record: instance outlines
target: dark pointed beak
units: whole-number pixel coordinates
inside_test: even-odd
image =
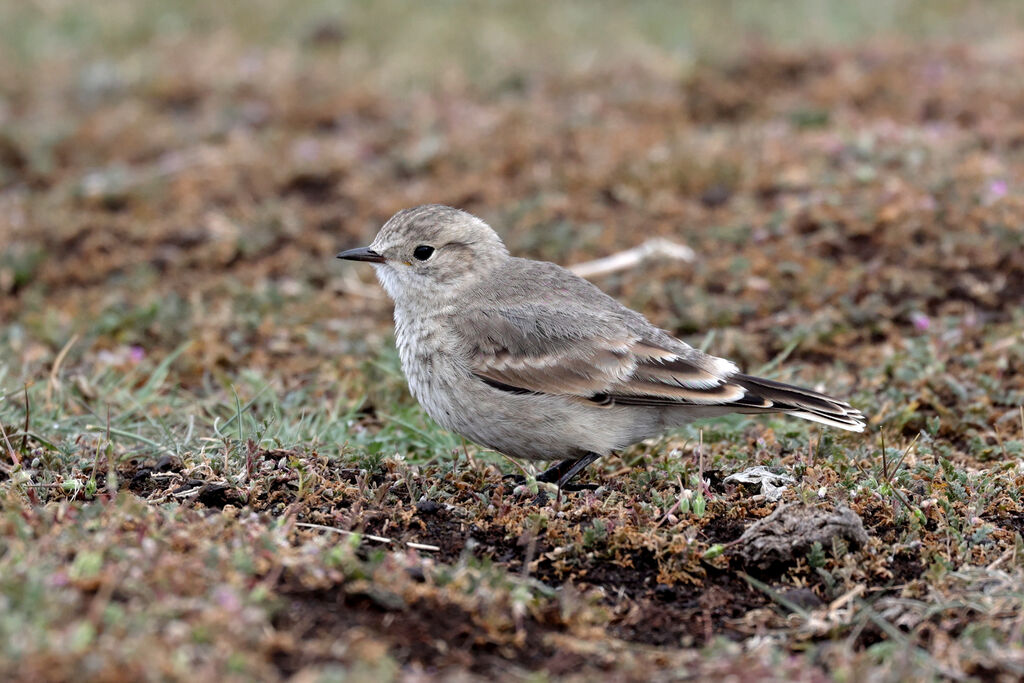
[[[369,262],[374,263],[381,263],[385,262],[385,257],[367,247],[345,250],[337,254],[336,258],[345,260]]]

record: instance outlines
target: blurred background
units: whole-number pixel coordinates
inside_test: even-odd
[[[333,261],[335,251],[366,243],[394,210],[422,203],[448,203],[477,213],[494,225],[517,254],[569,264],[622,250],[659,235],[694,248],[699,258],[610,274],[597,284],[695,344],[715,329],[714,350],[752,368],[785,354],[811,365],[834,366],[851,390],[857,379],[851,365],[883,366],[888,343],[954,325],[1014,320],[1024,288],[1021,242],[1024,112],[1024,7],[1014,2],[837,2],[599,3],[240,2],[0,2],[0,338],[6,392],[44,375],[70,340],[65,368],[81,362],[83,392],[101,367],[159,360],[179,348],[173,381],[203,393],[249,372],[279,392],[340,381],[388,344],[390,307],[366,270]]]

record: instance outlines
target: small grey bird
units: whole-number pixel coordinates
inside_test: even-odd
[[[427,205],[399,211],[383,226],[370,246],[341,252],[337,258],[372,263],[381,284],[393,300],[397,346],[411,393],[438,424],[486,447],[520,458],[561,461],[537,477],[564,486],[597,458],[696,419],[725,414],[782,412],[849,431],[864,431],[863,415],[846,403],[814,391],[743,374],[733,362],[706,354],[680,341],[576,275],[556,264],[512,257],[496,232],[476,216],[447,206]]]

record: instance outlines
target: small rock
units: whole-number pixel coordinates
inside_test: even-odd
[[[823,601],[809,588],[793,588],[783,592],[782,597],[788,602],[793,604],[794,606],[808,610],[816,609],[824,605]]]
[[[416,504],[417,513],[420,515],[432,515],[442,510],[444,506],[432,500],[424,500]]]
[[[660,583],[655,586],[654,591],[655,597],[662,601],[666,602],[672,600],[675,596],[676,591],[672,586]]]
[[[773,472],[765,466],[755,466],[741,472],[730,475],[723,482],[760,487],[760,492],[769,501],[773,502],[780,499],[786,488],[786,484],[796,482],[793,477],[783,474]]]
[[[306,41],[312,45],[321,46],[335,45],[343,42],[348,38],[349,32],[347,27],[342,23],[338,21],[330,19],[323,19],[312,26],[306,36]]]
[[[167,472],[173,470],[180,465],[174,456],[167,454],[163,454],[156,462],[153,469],[158,472]]]
[[[763,571],[791,564],[807,553],[816,542],[827,548],[832,546],[833,539],[841,538],[847,541],[851,547],[859,547],[869,542],[861,518],[849,508],[842,507],[829,511],[803,504],[781,504],[771,515],[751,525],[737,541],[738,546],[737,555],[746,566]]]
[[[208,508],[223,508],[229,504],[240,504],[244,503],[239,492],[225,483],[219,482],[209,482],[202,485],[196,495],[196,501]]]
[[[728,202],[732,195],[732,190],[727,186],[723,184],[713,184],[700,195],[700,201],[705,207],[714,208],[721,206]]]

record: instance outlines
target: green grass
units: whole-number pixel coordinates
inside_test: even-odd
[[[0,41],[10,63],[28,68],[55,58],[83,64],[113,62],[133,53],[145,58],[145,46],[212,37],[225,31],[244,44],[268,48],[307,43],[318,27],[331,26],[340,32],[341,66],[348,74],[368,70],[376,76],[432,83],[455,71],[488,85],[514,85],[516,77],[531,69],[553,66],[556,71],[581,70],[630,58],[681,65],[700,58],[729,56],[745,50],[754,38],[769,45],[794,46],[846,44],[888,38],[938,39],[985,37],[1022,25],[1024,14],[1017,2],[974,3],[963,0],[846,3],[839,0],[793,0],[767,3],[754,0],[674,5],[648,1],[624,4],[518,2],[436,3],[429,6],[390,0],[375,3],[308,0],[284,4],[268,0],[240,3],[175,2],[114,0],[101,6],[70,0],[42,5],[8,0],[0,4]],[[104,80],[101,71],[85,69],[82,79]]]

